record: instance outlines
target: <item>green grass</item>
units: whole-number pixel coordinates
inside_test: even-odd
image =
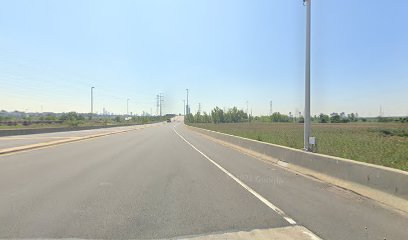
[[[318,142],[318,152],[324,154],[385,166],[408,171],[408,124],[398,123],[349,123],[345,124],[312,124],[312,135],[316,137]],[[190,124],[194,126],[256,140],[285,146],[298,149],[303,149],[303,125],[291,123],[264,123],[257,122],[253,123],[236,123],[214,124]]]

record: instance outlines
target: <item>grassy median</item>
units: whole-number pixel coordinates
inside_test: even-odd
[[[319,124],[312,124],[312,135],[318,138],[318,152],[324,154],[385,166],[408,171],[408,123],[365,123]],[[251,123],[224,123],[220,124],[204,123],[198,123],[190,124],[193,126],[230,134],[256,140],[285,146],[298,149],[303,148],[303,124],[289,123],[269,123],[253,122]]]

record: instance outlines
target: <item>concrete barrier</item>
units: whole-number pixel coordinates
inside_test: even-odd
[[[57,132],[78,131],[85,130],[100,129],[104,128],[121,127],[132,126],[141,125],[143,124],[127,124],[125,125],[116,125],[94,126],[90,126],[70,127],[66,127],[44,128],[32,128],[10,129],[6,129],[0,130],[0,137],[5,136],[25,135],[32,134],[50,133]],[[149,124],[153,124],[151,123],[146,123]]]
[[[390,194],[403,199],[408,200],[408,172],[381,166],[331,156],[307,152],[278,145],[266,143],[240,137],[199,128],[188,126],[193,130],[217,139],[257,153],[263,154],[278,160],[310,170],[339,179],[361,185]]]

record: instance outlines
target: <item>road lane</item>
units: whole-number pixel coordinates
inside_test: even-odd
[[[204,153],[198,149],[187,140],[181,135],[179,134],[175,128],[176,126],[173,127],[173,128],[177,135],[182,139],[190,146],[199,153],[205,158],[213,164],[220,170],[223,172],[237,183],[267,206],[285,219],[288,223],[292,225],[296,225],[296,222],[285,213],[279,208],[265,198],[254,190],[233,174],[231,173],[216,162],[212,159],[210,158]]]
[[[64,237],[83,238],[162,238],[264,228],[284,227],[289,225],[283,218],[271,210],[205,160],[178,137],[169,125],[115,135],[38,150],[0,157],[0,238],[60,238]]]
[[[401,214],[388,209],[374,201],[351,192],[287,170],[276,165],[262,161],[212,141],[193,131],[179,124],[175,129],[185,138],[196,147],[213,159],[256,191],[282,209],[296,221],[324,239],[408,239],[408,233],[406,229],[408,225],[408,219],[406,214]]]
[[[172,123],[130,132],[71,143],[48,148],[0,156],[0,238],[115,238],[128,239],[165,238],[211,234],[260,229],[271,234],[285,232],[291,226],[283,217],[272,210],[193,148],[175,133]],[[352,193],[294,173],[223,146],[189,130],[178,122],[176,129],[187,141],[296,221],[296,234],[305,234],[308,229],[324,239],[407,239],[406,226],[408,226],[407,217],[389,210],[374,202]],[[223,237],[231,235],[218,235]]]

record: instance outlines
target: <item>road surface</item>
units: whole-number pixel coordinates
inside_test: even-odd
[[[223,239],[234,238],[229,233],[252,231],[256,229],[272,236],[280,231],[287,231],[286,239],[303,239],[408,239],[408,218],[406,214],[388,208],[374,201],[350,192],[254,158],[214,142],[188,129],[180,121],[143,129],[44,148],[4,155],[0,155],[0,238],[75,238],[98,239],[146,239],[207,237],[210,233]],[[66,133],[54,133],[53,137],[62,136]]]
[[[55,141],[58,140],[65,140],[78,138],[86,136],[107,133],[119,131],[124,131],[132,129],[140,129],[148,127],[152,125],[156,125],[156,123],[153,124],[141,125],[126,126],[110,128],[105,128],[86,130],[77,131],[59,132],[48,133],[23,135],[7,136],[0,137],[0,149],[10,148],[24,146],[31,144],[35,144]],[[158,124],[162,123],[157,123]]]

